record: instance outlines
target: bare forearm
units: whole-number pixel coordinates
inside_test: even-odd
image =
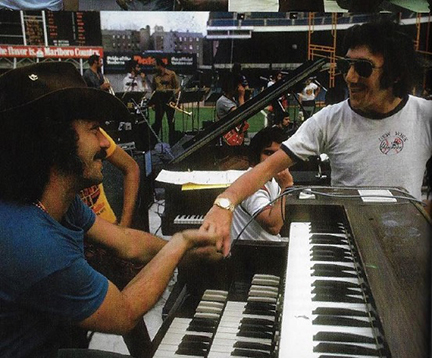
[[[155,258],[143,268],[127,286],[120,292],[113,283],[109,282],[108,292],[102,304],[94,314],[78,324],[84,329],[108,333],[119,334],[124,334],[133,329],[142,317],[157,301],[167,285],[177,264],[186,250],[185,244],[176,239],[165,246]]]
[[[138,263],[146,263],[150,260],[166,245],[167,241],[163,239],[146,232],[129,228],[121,227],[117,225],[114,225],[103,219],[96,217],[96,221],[92,227],[87,233],[87,237],[90,242],[100,245],[110,251],[116,256],[120,258]]]
[[[252,169],[243,175],[232,184],[226,190],[221,196],[229,198],[233,203],[234,205],[238,205],[245,199],[254,193],[278,173],[283,169],[287,168],[292,162],[288,156],[284,152],[280,150],[263,162],[260,163]]]
[[[265,210],[260,214],[256,218],[257,222],[268,232],[273,235],[278,235],[284,223],[285,211],[285,197],[281,197],[273,203],[271,207],[267,210]]]
[[[121,219],[120,224],[121,226],[130,227],[132,223],[133,215],[135,208],[138,196],[139,188],[139,172],[137,176],[135,173],[130,173],[125,176],[124,185],[124,189],[123,206]]]
[[[120,246],[120,250],[116,253],[118,257],[130,261],[137,263],[145,264],[149,262],[167,243],[167,241],[149,233],[134,229],[126,228],[125,233],[127,239],[124,240],[122,245]]]
[[[89,317],[80,323],[82,327],[90,330],[121,334],[126,333],[132,329],[142,317],[157,301],[167,285],[176,267],[185,253],[193,248],[198,255],[214,252],[217,248],[220,240],[216,234],[213,227],[208,230],[188,230],[174,235],[159,251],[154,257],[128,284],[121,292],[110,282],[106,296],[101,306]],[[152,251],[157,249],[157,245],[153,245]]]
[[[130,308],[132,316],[136,321],[141,318],[144,314],[156,304],[169,282],[178,263],[179,263],[186,251],[186,245],[179,240],[179,238],[174,235],[168,244],[159,252],[157,256],[146,265],[129,283],[122,291],[123,298],[127,301]]]
[[[139,189],[140,173],[140,169],[138,163],[127,153],[121,147],[117,146],[112,155],[108,157],[108,160],[123,173],[123,188],[124,192],[123,199],[123,207],[120,225],[127,227],[131,226]]]

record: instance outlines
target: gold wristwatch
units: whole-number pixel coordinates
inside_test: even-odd
[[[235,208],[234,204],[227,198],[219,197],[214,201],[213,205],[215,205],[223,209],[229,210],[229,211],[233,212]]]

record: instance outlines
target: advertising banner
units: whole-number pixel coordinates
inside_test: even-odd
[[[106,73],[115,72],[126,73],[128,64],[132,60],[136,61],[140,66],[143,72],[148,73],[152,73],[154,70],[155,59],[160,58],[166,64],[168,69],[172,69],[177,73],[193,73],[197,68],[197,59],[196,54],[184,53],[173,53],[151,52],[146,52],[142,54],[126,54],[110,53],[106,52],[104,58],[104,69]]]
[[[68,59],[77,59],[81,58],[86,59],[92,55],[96,54],[102,57],[104,56],[103,49],[102,47],[77,47],[69,46],[65,47],[51,46],[47,47],[43,46],[0,45],[0,57],[21,58],[39,58],[43,59],[45,58]]]

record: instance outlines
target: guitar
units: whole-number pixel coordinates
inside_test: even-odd
[[[230,146],[239,146],[243,144],[244,140],[245,134],[249,127],[249,124],[245,121],[240,125],[231,130],[224,135],[223,136],[223,140]]]

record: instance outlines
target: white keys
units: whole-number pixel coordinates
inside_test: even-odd
[[[228,301],[220,321],[209,353],[208,358],[226,358],[236,349],[245,352],[263,353],[268,354],[272,353],[274,348],[274,337],[276,316],[276,310],[269,309],[263,312],[258,308],[249,313],[244,313],[248,305],[258,304],[258,307],[272,305],[276,305],[279,295],[278,288],[280,281],[279,277],[268,275],[254,275],[247,299],[247,303],[243,302]]]
[[[198,305],[193,319],[187,318],[174,318],[158,348],[154,355],[154,358],[166,358],[171,357],[182,358],[186,357],[190,358],[199,357],[203,357],[209,350],[214,335],[216,331],[217,325],[224,308],[228,293],[224,291],[214,290],[205,291],[201,300]]]
[[[372,353],[379,347],[374,343],[333,342],[327,339],[336,339],[332,335],[340,336],[341,332],[373,339],[376,333],[374,328],[370,325],[369,308],[362,289],[356,286],[361,284],[356,274],[356,263],[347,262],[311,261],[311,250],[313,246],[308,240],[311,236],[309,223],[291,223],[290,239],[282,316],[281,335],[279,357],[287,358],[318,357],[326,353],[313,352],[321,347],[323,342],[327,349],[332,349],[336,344],[341,344],[347,347],[347,351],[359,349],[359,354],[336,352],[339,347],[335,347],[335,352],[328,353],[332,356],[359,357],[377,356]],[[337,274],[333,275],[332,270],[328,270],[328,276],[313,276],[314,270],[313,266],[322,264],[325,272],[328,265],[335,268],[342,267],[350,268],[342,272],[354,273],[353,277],[339,277]],[[314,314],[315,309],[328,309],[330,308],[356,310],[367,316],[347,316]],[[354,284],[345,295],[337,296],[332,303],[333,288],[339,284]],[[319,293],[312,293],[313,288],[320,284]],[[342,238],[349,238],[344,234],[330,234]],[[344,248],[350,251],[349,245],[344,246],[336,245],[335,247]],[[358,300],[361,302],[336,302],[348,300]],[[319,248],[332,247],[332,245],[320,245]],[[314,341],[314,336],[318,334],[319,341]],[[354,324],[347,319],[355,319]],[[327,289],[330,291],[327,302]],[[321,300],[312,300],[318,296]],[[366,327],[361,326],[364,321]],[[360,348],[365,348],[364,352]],[[328,288],[326,282],[329,282]]]
[[[204,219],[204,215],[177,215],[175,218],[173,223],[175,224],[186,225],[198,225],[202,224]]]

